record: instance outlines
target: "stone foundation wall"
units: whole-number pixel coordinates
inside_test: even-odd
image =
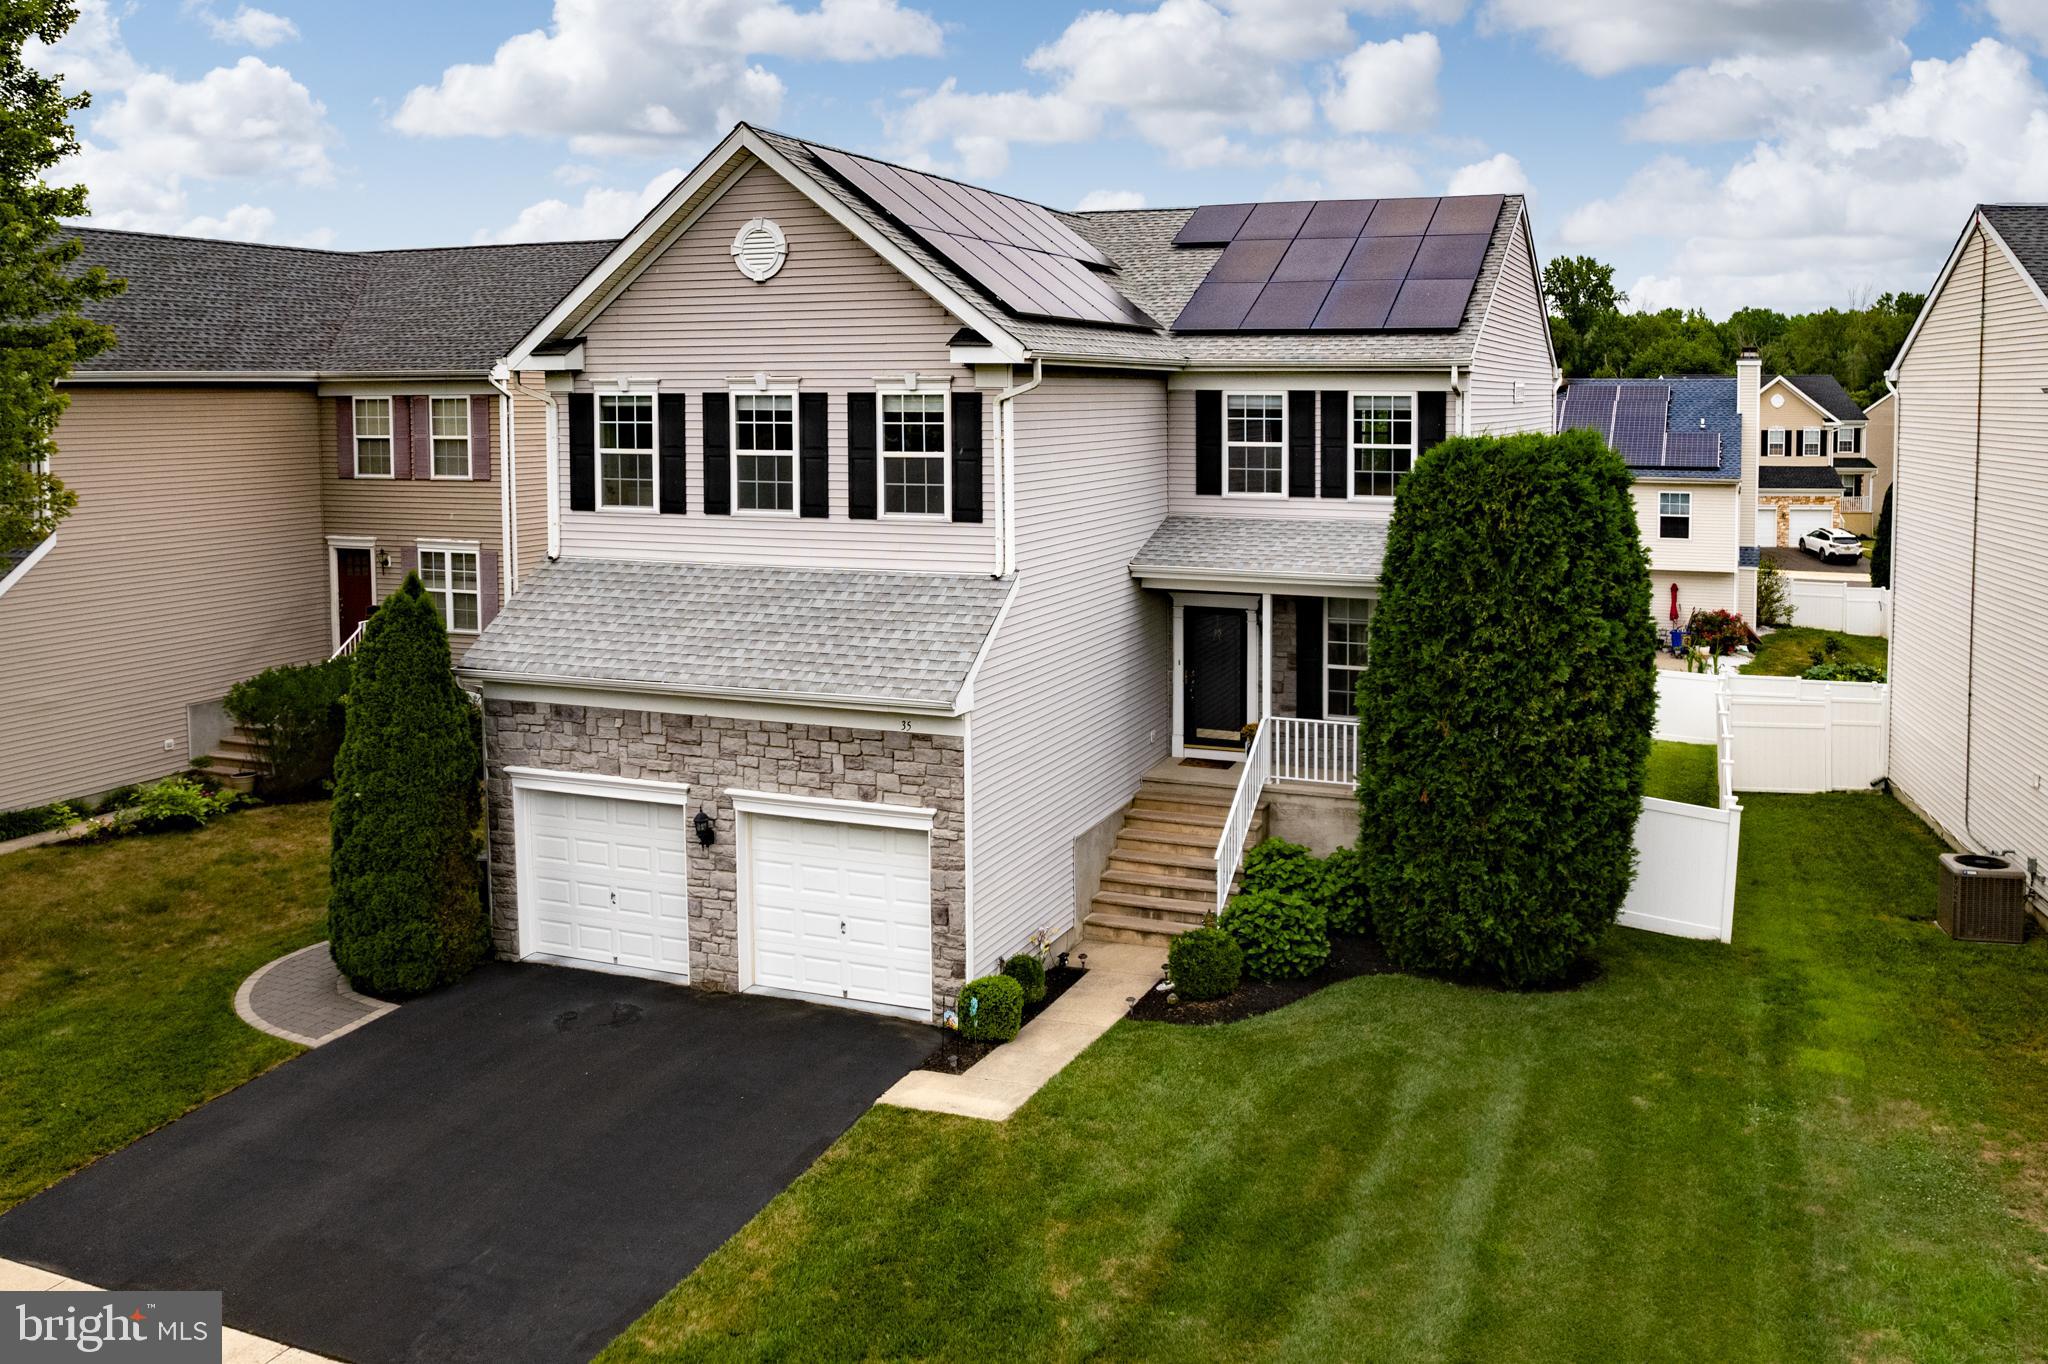
[[[738,988],[738,923],[735,819],[728,788],[925,807],[937,811],[931,834],[934,1014],[950,1007],[962,983],[965,959],[965,753],[962,737],[492,699],[484,706],[494,943],[501,954],[516,953],[518,913],[511,790],[505,767],[515,766],[688,783],[691,811],[708,810],[718,837],[709,849],[690,839],[688,870],[691,982],[717,990]]]
[[[1788,512],[1790,508],[1826,508],[1834,513],[1830,524],[1840,527],[1843,523],[1839,497],[1821,494],[1804,495],[1798,494],[1765,493],[1759,495],[1758,508],[1760,512],[1776,509],[1776,525],[1775,538],[1769,541],[1770,545],[1785,546],[1792,544],[1789,528],[1790,521]]]
[[[1270,700],[1271,714],[1291,717],[1299,713],[1296,704],[1297,647],[1296,600],[1289,596],[1274,596],[1273,601],[1272,644],[1272,692]]]

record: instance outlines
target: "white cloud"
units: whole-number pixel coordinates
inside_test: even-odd
[[[111,12],[108,0],[79,0],[77,19],[56,45],[47,45],[31,37],[23,48],[25,63],[45,73],[61,73],[67,90],[82,89],[102,94],[124,88],[142,74],[143,68],[130,54],[120,34],[118,18]]]
[[[706,139],[736,120],[772,118],[786,89],[781,79],[749,58],[772,55],[800,60],[862,61],[904,55],[938,55],[942,45],[941,29],[925,12],[902,8],[895,0],[822,0],[814,9],[798,10],[774,0],[556,0],[551,27],[517,35],[502,43],[489,63],[451,65],[436,84],[417,87],[406,96],[392,122],[401,131],[418,136],[517,135],[566,139],[584,154],[655,150]]]
[[[1273,159],[1289,173],[1268,188],[1264,198],[1389,197],[1419,193],[1424,179],[1409,159],[1372,141],[1360,139],[1290,139],[1275,148]]]
[[[1544,48],[1590,75],[1605,76],[1642,65],[1690,63],[1737,55],[1833,53],[1839,61],[1878,49],[1910,28],[1918,13],[1918,0],[1655,0],[1487,0],[1481,15],[1481,31],[1523,31],[1533,33]],[[2000,0],[2023,6],[2036,0]]]
[[[1674,142],[1749,139],[1803,126],[1852,119],[1860,108],[1876,99],[1909,55],[1903,44],[1894,39],[1887,49],[1850,63],[1830,54],[1730,57],[1682,70],[1644,94],[1644,110],[1628,124],[1628,135],[1639,139]]]
[[[1570,248],[1610,249],[1644,241],[1667,243],[1670,254],[1652,287],[1677,279],[1688,302],[1718,313],[1756,301],[1782,307],[1838,305],[1875,290],[1926,287],[1970,205],[1985,199],[2048,200],[2048,96],[2023,53],[1994,39],[1983,39],[1955,60],[1921,60],[1877,99],[1832,122],[1790,128],[1756,146],[1724,172],[1712,171],[1680,156],[1663,155],[1642,168],[1612,197],[1583,206],[1564,220],[1559,237]]]
[[[2040,51],[2048,52],[2048,5],[2043,5],[2040,0],[1983,0],[1989,15],[2004,33],[2017,40],[2028,43]]]
[[[1442,51],[1434,33],[1420,32],[1383,42],[1366,42],[1342,60],[1321,107],[1328,122],[1342,132],[1363,133],[1425,128],[1435,121],[1440,105],[1436,83],[1443,67]]]
[[[526,206],[507,227],[480,232],[473,239],[479,243],[496,243],[608,238],[622,236],[684,177],[680,167],[662,171],[639,190],[591,186],[579,202],[573,204],[555,197]]]
[[[938,141],[950,143],[958,163],[948,167],[970,177],[991,178],[1007,169],[1011,143],[1067,143],[1092,137],[1102,125],[1099,110],[1058,93],[1037,95],[1026,92],[961,93],[950,78],[935,91],[884,117],[888,136],[902,148],[901,159],[938,168],[926,149]]]
[[[1531,188],[1527,174],[1518,159],[1506,153],[1499,153],[1487,159],[1466,165],[1454,171],[1447,182],[1446,193],[1454,195],[1477,194],[1528,194]]]
[[[1077,206],[1077,211],[1133,210],[1145,207],[1145,195],[1137,191],[1125,190],[1109,190],[1098,189],[1089,192],[1082,197]]]
[[[246,5],[239,5],[232,15],[224,18],[205,5],[193,7],[213,36],[222,43],[239,44],[264,49],[298,39],[300,34],[296,24],[290,18]]]
[[[199,216],[186,221],[179,230],[188,235],[235,240],[256,241],[269,239],[274,233],[276,214],[271,208],[242,203],[219,216]]]

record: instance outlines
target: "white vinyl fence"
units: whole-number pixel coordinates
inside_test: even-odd
[[[1789,604],[1793,609],[1792,625],[1869,636],[1889,636],[1890,590],[1853,582],[1850,578],[1787,574],[1784,579]]]
[[[1735,767],[1730,686],[1737,679],[1660,672],[1659,737],[1714,743],[1717,750],[1717,808],[1645,797],[1635,830],[1636,876],[1617,922],[1625,926],[1682,937],[1732,941],[1733,911],[1742,809],[1734,794]],[[1665,733],[1664,723],[1673,712],[1690,733]],[[1667,677],[1689,685],[1669,692],[1661,685]],[[1667,698],[1675,694],[1683,704],[1675,705]]]
[[[1657,674],[1659,701],[1655,737],[1689,743],[1716,742],[1714,712],[1724,688],[1730,704],[1733,748],[1733,784],[1736,790],[1797,793],[1866,789],[1886,774],[1889,711],[1887,684],[1814,682],[1796,678],[1739,675],[1726,678],[1662,671]]]

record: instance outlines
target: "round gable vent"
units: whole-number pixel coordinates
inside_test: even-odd
[[[772,277],[782,268],[787,256],[787,241],[778,224],[768,218],[755,218],[744,225],[735,236],[730,250],[742,275],[757,282],[764,282]]]

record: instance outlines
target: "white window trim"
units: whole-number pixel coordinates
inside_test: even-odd
[[[797,385],[772,382],[764,386],[750,382],[729,388],[728,415],[728,480],[730,513],[735,516],[781,519],[798,518],[801,514],[802,493],[801,480],[801,424],[800,403]],[[787,509],[742,508],[740,504],[740,483],[738,460],[743,453],[738,445],[739,398],[789,397],[791,409],[792,445],[789,455],[791,460],[791,506]]]
[[[1799,458],[1817,458],[1825,455],[1827,451],[1824,428],[1802,428],[1799,452]],[[1809,455],[1807,446],[1808,435],[1813,438],[1813,449]]]
[[[1357,715],[1333,715],[1329,714],[1330,675],[1335,665],[1330,664],[1331,638],[1330,631],[1332,620],[1331,603],[1338,601],[1360,600],[1368,602],[1368,622],[1377,609],[1377,599],[1368,597],[1324,597],[1323,602],[1323,617],[1321,673],[1321,710],[1326,720],[1357,724]],[[1366,669],[1344,669],[1362,674]],[[1295,705],[1299,711],[1299,697]]]
[[[415,543],[415,572],[419,572],[424,586],[423,559],[427,553],[458,554],[474,554],[477,561],[477,605],[478,627],[474,630],[459,629],[450,624],[446,631],[452,635],[472,636],[480,634],[484,626],[484,568],[479,541],[423,540]],[[445,620],[452,620],[451,603],[437,603],[443,606]],[[444,591],[451,600],[454,592],[452,586]],[[429,595],[441,596],[429,587]]]
[[[661,501],[660,472],[660,405],[657,387],[652,383],[628,383],[597,389],[592,408],[596,492],[595,509],[600,512],[640,515],[658,514]],[[603,460],[607,452],[599,437],[602,430],[602,403],[605,398],[644,397],[649,399],[652,424],[652,444],[648,451],[652,470],[650,503],[645,506],[610,504],[604,498]],[[614,449],[612,453],[641,453]]]
[[[504,770],[515,790],[546,790],[569,794],[598,795],[645,802],[688,806],[689,784],[650,779],[621,777],[574,771],[508,765]]]
[[[743,789],[728,789],[726,793],[737,814],[761,815],[924,831],[932,830],[937,810],[921,806],[899,805]]]
[[[952,509],[951,452],[953,438],[950,393],[950,383],[929,384],[921,378],[915,389],[905,384],[877,385],[875,412],[876,489],[878,518],[914,521],[949,520]],[[890,396],[915,396],[933,393],[939,395],[942,420],[942,444],[939,453],[942,476],[942,508],[935,512],[891,512],[887,510],[887,466],[891,456],[884,447],[885,401]],[[925,457],[899,454],[894,458]]]
[[[1392,388],[1359,388],[1346,391],[1344,452],[1348,500],[1390,507],[1396,502],[1393,495],[1366,494],[1357,492],[1356,455],[1359,449],[1380,447],[1361,447],[1355,443],[1355,405],[1357,397],[1407,397],[1410,403],[1410,473],[1419,459],[1419,390]],[[1398,489],[1398,476],[1394,484]]]
[[[1791,451],[1789,428],[1768,428],[1767,433],[1766,454],[1775,457],[1787,457]]]
[[[1222,492],[1225,497],[1258,500],[1287,498],[1288,456],[1290,431],[1287,395],[1284,390],[1241,389],[1224,391],[1221,398],[1224,427],[1222,453]],[[1230,488],[1230,451],[1233,444],[1228,435],[1229,407],[1232,398],[1272,398],[1278,400],[1280,417],[1278,488],[1272,492],[1233,492]],[[1235,444],[1264,446],[1265,442],[1235,442]]]
[[[470,395],[427,395],[427,448],[428,476],[430,481],[473,481],[474,461],[474,433],[472,429],[473,412]],[[433,407],[435,402],[458,402],[463,412],[464,469],[460,475],[439,473],[435,467],[435,443],[437,439],[433,430]]]
[[[351,396],[352,449],[350,453],[353,479],[395,480],[396,460],[398,446],[395,425],[394,399],[389,396]],[[387,434],[383,437],[390,446],[389,469],[381,474],[363,472],[360,461],[360,443],[363,438],[356,418],[357,404],[382,402],[385,406],[387,418]]]
[[[1855,453],[1855,428],[1843,427],[1836,429],[1834,436],[1834,452],[1838,454],[1845,453]]]
[[[1687,491],[1659,491],[1657,514],[1659,522],[1658,539],[1663,540],[1691,540],[1690,532],[1692,518],[1692,494]],[[1663,528],[1663,522],[1668,516],[1672,519],[1680,519],[1678,514],[1663,512],[1664,500],[1668,497],[1684,498],[1685,511],[1682,518],[1686,523],[1687,533],[1683,536],[1666,535]]]

